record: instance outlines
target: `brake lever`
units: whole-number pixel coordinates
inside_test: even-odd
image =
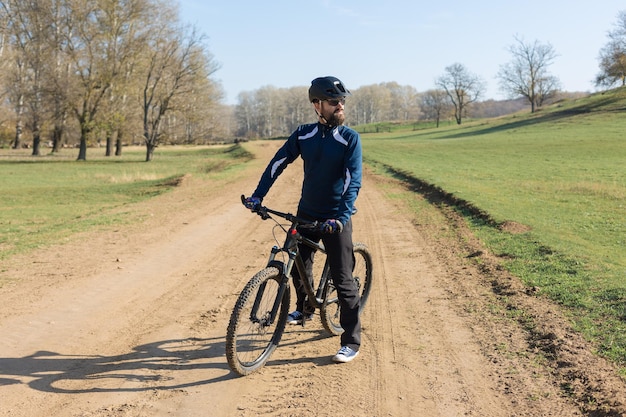
[[[263,219],[261,220],[266,220],[270,218],[270,216],[267,212],[267,211],[266,207],[262,206],[259,206],[259,208],[253,211],[255,212]]]

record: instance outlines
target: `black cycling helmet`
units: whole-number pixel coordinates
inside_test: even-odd
[[[309,89],[309,100],[312,102],[319,100],[337,99],[344,98],[351,95],[350,92],[338,78],[331,76],[327,76],[325,77],[320,77],[313,80]]]

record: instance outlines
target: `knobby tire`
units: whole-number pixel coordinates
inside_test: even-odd
[[[242,377],[262,368],[268,360],[279,343],[285,328],[290,302],[290,285],[286,284],[279,309],[275,320],[270,324],[269,319],[271,311],[278,296],[282,277],[282,269],[279,265],[267,267],[257,273],[247,284],[242,291],[234,307],[227,330],[226,339],[226,355],[230,369]],[[255,303],[259,305],[253,320],[252,313]],[[257,294],[263,289],[262,295],[257,301]]]
[[[359,315],[363,311],[370,293],[372,285],[373,268],[372,257],[366,245],[362,243],[355,243],[354,248],[355,264],[353,272],[353,276],[359,289],[360,297]],[[328,277],[325,291],[326,297],[321,307],[320,316],[324,329],[333,335],[339,335],[343,333],[343,329],[340,324],[340,306],[336,290],[330,277]]]

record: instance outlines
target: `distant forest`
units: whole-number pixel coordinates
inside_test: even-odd
[[[300,124],[316,122],[316,116],[308,99],[308,87],[278,88],[267,86],[254,91],[241,93],[238,97],[238,103],[233,108],[234,125],[237,129],[233,132],[236,137],[247,138],[263,138],[287,136]],[[421,93],[411,86],[402,86],[394,82],[363,86],[353,90],[345,105],[346,125],[360,125],[385,122],[401,122],[405,123],[432,120],[437,116],[442,124],[454,120],[454,108],[444,101],[435,116],[433,112],[432,105],[426,98],[437,92],[433,90]],[[485,118],[496,117],[521,111],[531,111],[531,107],[527,99],[520,98],[512,100],[494,100],[476,101],[466,107],[464,117],[469,118]],[[584,96],[589,93],[576,93],[560,92],[544,104],[549,104],[556,101]]]

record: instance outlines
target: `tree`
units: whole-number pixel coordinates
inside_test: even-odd
[[[618,19],[613,30],[608,32],[609,42],[600,50],[599,57],[599,61],[600,73],[596,76],[595,85],[609,88],[617,83],[622,86],[626,86],[626,11],[622,11],[618,13]]]
[[[153,33],[145,52],[144,65],[141,72],[142,76],[141,101],[143,120],[143,134],[146,147],[146,161],[151,161],[154,151],[161,141],[163,133],[162,127],[166,114],[172,111],[181,110],[184,106],[184,101],[196,94],[203,93],[196,91],[199,81],[208,79],[219,67],[207,50],[203,42],[204,37],[197,32],[195,28],[182,29],[172,25],[174,9],[167,9],[165,5],[159,9],[161,13],[152,23]]]
[[[469,105],[479,99],[483,92],[485,87],[484,81],[476,75],[470,72],[461,63],[455,63],[445,68],[445,73],[436,80],[436,85],[446,92],[454,108],[455,120],[460,125]]]
[[[206,144],[218,137],[224,138],[231,122],[227,108],[218,102],[225,95],[220,85],[207,78],[200,77],[195,83],[193,94],[185,96],[183,100],[179,100],[176,111],[171,113],[171,119],[179,119],[179,125],[167,124],[166,133],[172,143],[199,144]],[[180,139],[176,141],[172,140],[172,135],[180,134]]]
[[[4,86],[6,94],[15,114],[15,135],[11,147],[16,149],[21,147],[22,138],[25,120],[27,90],[29,85],[28,79],[30,71],[26,53],[30,48],[32,36],[32,26],[21,7],[21,2],[11,0],[0,2],[4,29],[3,34],[9,47],[7,52],[4,52],[6,85]]]
[[[67,19],[67,13],[69,9],[65,7],[64,0],[52,0],[49,8],[50,28],[51,28],[49,41],[50,47],[50,61],[48,66],[49,72],[47,76],[48,82],[48,94],[50,100],[52,123],[52,152],[58,152],[63,144],[70,110],[70,104],[68,100],[71,76],[71,67],[67,48],[66,35],[68,29],[64,22],[71,21],[71,19]]]
[[[356,90],[352,90],[352,96],[348,98],[346,105],[346,118],[348,122],[355,125],[373,123],[389,120],[389,111],[392,100],[392,92],[382,84],[374,84],[360,87]]]
[[[235,107],[235,118],[238,126],[236,134],[242,137],[247,137],[252,136],[255,129],[254,121],[255,117],[255,104],[253,92],[242,92],[237,95],[238,103]]]
[[[448,96],[444,90],[438,90],[432,89],[425,92],[422,97],[422,108],[427,119],[436,120],[436,127],[439,127],[441,117],[447,115],[451,110],[451,105]]]
[[[301,124],[315,120],[315,113],[312,105],[308,99],[308,89],[305,87],[293,87],[286,90],[285,94],[282,95],[286,111],[283,111],[281,115],[282,122],[281,124],[285,134],[289,134],[292,132]]]
[[[144,33],[148,21],[146,14],[154,5],[145,0],[130,1],[124,0],[98,0],[87,2],[79,0],[69,0],[70,9],[68,13],[67,48],[72,67],[73,81],[72,96],[70,100],[74,112],[80,124],[80,144],[78,160],[85,160],[88,141],[92,139],[101,120],[97,119],[98,114],[106,105],[111,96],[111,89],[121,81],[128,65],[139,51],[137,39],[138,33]]]
[[[99,114],[95,120],[97,129],[104,134],[106,142],[105,156],[112,155],[114,138],[117,144],[115,154],[121,155],[121,142],[125,125],[130,111],[128,93],[134,87],[132,78],[136,69],[137,57],[143,49],[149,35],[149,22],[151,18],[150,11],[154,5],[148,0],[99,0],[102,16],[100,25],[102,36],[107,47],[104,54],[114,60],[108,68],[110,75],[110,85],[100,105]]]
[[[415,88],[411,86],[402,86],[395,82],[389,82],[387,83],[381,84],[391,92],[391,102],[387,113],[389,120],[398,121],[418,120],[421,111],[420,106],[420,94],[418,94]]]
[[[236,134],[241,137],[274,137],[290,135],[300,124],[315,122],[316,118],[312,104],[308,100],[308,87],[279,88],[271,86],[264,86],[257,90],[249,92],[243,92],[238,95],[238,103],[234,108],[234,117],[237,123]]]
[[[256,91],[255,98],[257,105],[257,120],[256,122],[258,131],[262,137],[277,137],[280,131],[282,133],[276,122],[279,114],[280,115],[285,112],[283,100],[278,93],[278,88],[271,86],[265,86]]]
[[[64,29],[65,18],[64,13],[67,9],[61,0],[42,0],[34,1],[0,0],[0,12],[4,15],[11,51],[13,65],[6,69],[13,81],[5,84],[10,91],[9,96],[13,104],[16,117],[16,131],[14,146],[19,147],[23,130],[26,129],[32,133],[32,155],[39,155],[43,127],[53,113],[55,120],[55,133],[60,135],[56,122],[57,110],[66,108],[64,101],[67,84],[61,81],[59,68],[68,68],[62,56],[63,44],[59,35]],[[68,70],[64,72],[66,79]]]
[[[536,40],[532,43],[527,43],[522,39],[516,36],[516,43],[508,48],[513,57],[511,61],[501,66],[497,76],[500,81],[500,88],[511,98],[524,97],[531,106],[531,112],[535,112],[536,108],[541,107],[546,100],[554,96],[560,88],[560,83],[558,79],[548,73],[548,68],[553,62],[557,55],[554,49],[549,43],[543,44]]]

